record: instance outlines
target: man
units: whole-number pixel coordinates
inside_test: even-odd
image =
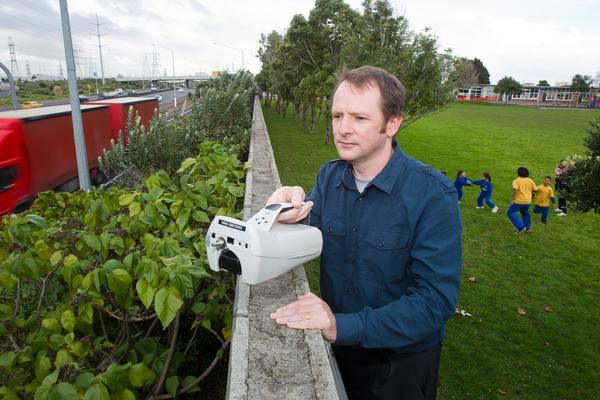
[[[305,218],[310,213],[310,223],[322,230],[324,242],[321,258],[321,291],[323,300],[311,293],[299,296],[298,300],[279,309],[270,315],[276,322],[297,329],[320,329],[324,338],[331,343],[350,399],[434,399],[436,395],[438,367],[445,322],[454,312],[459,289],[461,262],[461,225],[454,187],[442,174],[405,155],[393,139],[403,122],[404,88],[397,79],[382,69],[366,66],[342,73],[334,92],[332,107],[334,141],[341,159],[329,162],[322,167],[312,190],[306,198],[300,187],[282,187],[273,193],[268,202],[292,202],[295,208],[281,215],[279,221],[293,223]]]

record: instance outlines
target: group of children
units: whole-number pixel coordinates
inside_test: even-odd
[[[554,191],[551,185],[552,177],[546,176],[541,184],[537,185],[529,176],[529,172],[527,168],[523,167],[519,167],[517,171],[517,177],[512,183],[512,195],[511,204],[507,211],[508,217],[515,227],[517,234],[531,231],[531,216],[529,210],[533,198],[535,194],[535,205],[533,212],[537,214],[541,214],[541,222],[546,225],[550,208],[550,204],[555,205],[555,200]],[[477,209],[482,209],[484,201],[491,209],[491,213],[497,213],[498,208],[491,199],[493,191],[492,178],[488,172],[483,172],[481,180],[472,180],[466,176],[466,171],[460,169],[457,173],[454,183],[458,196],[458,202],[460,203],[463,197],[463,187],[476,185],[480,187],[480,193],[477,199]],[[567,215],[562,211],[559,216]],[[559,208],[554,211],[561,211]]]

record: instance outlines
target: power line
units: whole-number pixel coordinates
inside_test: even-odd
[[[22,78],[20,70],[17,62],[14,43],[12,37],[9,36],[8,39],[9,48],[10,56],[11,69],[11,73],[14,77],[18,77],[18,80]]]
[[[96,26],[97,30],[97,34],[96,35],[98,39],[98,46],[100,59],[101,71],[102,85],[105,85],[106,83],[104,75],[104,68],[102,54],[101,36],[100,31],[100,26],[106,24],[100,24],[98,18],[98,14],[96,14],[96,22],[95,24],[91,23]]]

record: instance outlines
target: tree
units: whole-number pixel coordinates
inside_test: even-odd
[[[461,73],[459,78],[457,82],[457,86],[462,86],[474,84],[479,84],[479,74],[475,64],[472,60],[464,59],[461,64]]]
[[[575,92],[589,92],[590,90],[591,85],[593,81],[590,75],[584,75],[576,74],[572,79],[571,86],[571,90]]]
[[[583,212],[593,210],[596,214],[600,214],[600,116],[590,122],[591,128],[587,130],[588,134],[584,139],[584,144],[587,149],[585,156],[572,156],[568,158],[568,163],[569,167],[566,178],[568,186],[571,190],[568,197],[570,201],[574,203],[576,210]]]
[[[405,120],[404,127],[430,112],[438,110],[452,100],[459,73],[459,60],[448,51],[439,51],[437,39],[429,30],[419,33],[410,32],[407,19],[402,16],[395,16],[394,10],[387,0],[363,0],[363,14],[353,9],[342,0],[317,0],[307,19],[301,15],[294,16],[284,37],[277,46],[270,46],[266,36],[262,36],[259,54],[262,64],[262,69],[257,79],[261,88],[276,96],[276,111],[284,114],[288,103],[293,104],[295,117],[308,132],[313,132],[322,118],[326,121],[325,139],[329,142],[332,135],[330,112],[331,104],[331,92],[337,76],[344,68],[353,68],[367,64],[383,68],[398,77],[407,89]],[[273,58],[266,57],[266,53],[273,54]]]
[[[547,80],[541,80],[539,81],[537,86],[542,87],[549,87],[550,85]]]
[[[477,71],[479,78],[478,84],[490,84],[490,80],[489,79],[490,75],[487,69],[483,64],[482,61],[477,58],[474,58],[473,62]]]
[[[522,93],[523,91],[522,85],[513,78],[506,76],[500,79],[494,88],[495,93],[510,95],[517,95]]]

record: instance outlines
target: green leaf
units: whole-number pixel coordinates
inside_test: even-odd
[[[207,210],[208,208],[208,203],[207,199],[204,195],[198,194],[195,197],[196,200],[196,204],[203,210]]]
[[[179,291],[174,286],[168,286],[160,289],[155,296],[155,310],[164,329],[166,329],[170,324],[183,304]]]
[[[75,333],[71,332],[64,336],[64,342],[68,345],[72,344],[74,340],[74,334]]]
[[[21,400],[21,397],[12,389],[5,386],[1,387],[0,388],[0,398],[3,400]]]
[[[228,192],[234,196],[237,197],[244,197],[244,189],[243,187],[228,185],[227,188]]]
[[[144,279],[139,279],[136,284],[136,290],[142,302],[147,309],[149,309],[153,301],[156,289],[151,286],[149,282]]]
[[[20,265],[23,275],[34,280],[38,280],[41,275],[41,268],[40,261],[30,256],[25,256],[21,261],[21,265]],[[10,272],[15,272],[14,270]]]
[[[71,310],[65,310],[61,315],[61,323],[64,329],[69,332],[73,332],[74,329],[76,324],[75,317],[75,316]]]
[[[0,354],[0,368],[4,369],[5,372],[11,373],[13,368],[15,364],[16,357],[16,353],[12,351],[9,352]]]
[[[196,163],[196,159],[194,158],[187,158],[182,162],[181,166],[177,172],[179,174],[183,173],[184,172],[190,167]]]
[[[50,391],[48,395],[48,400],[79,400],[80,396],[75,386],[67,382],[62,382],[57,385],[53,387]]]
[[[149,354],[157,352],[158,348],[158,344],[157,343],[154,339],[148,338],[143,338],[139,340],[134,344],[135,349],[141,354]]]
[[[184,298],[188,298],[192,296],[194,292],[193,289],[193,284],[192,277],[188,274],[182,271],[179,271],[169,274],[169,279],[172,284],[176,287]]]
[[[150,191],[155,188],[161,188],[161,184],[159,180],[156,176],[151,176],[145,181],[147,189]]]
[[[85,372],[81,374],[80,374],[77,379],[75,385],[81,390],[86,390],[90,388],[92,384],[95,377],[93,373],[89,372]]]
[[[119,197],[119,205],[122,206],[126,206],[132,203],[134,200],[136,196],[136,193],[126,193],[128,194],[124,194]]]
[[[121,365],[114,363],[107,368],[106,372],[102,373],[102,378],[100,381],[106,385],[110,390],[112,392],[124,390],[131,387],[129,375],[129,371],[131,367],[131,363],[128,363]]]
[[[84,398],[84,400],[110,400],[109,394],[107,388],[102,384],[96,384],[92,386],[86,391]]]
[[[131,217],[135,216],[139,214],[141,210],[141,204],[138,202],[132,202],[129,206],[129,217]]]
[[[139,276],[140,274],[154,287],[158,285],[158,279],[159,267],[156,261],[146,257],[143,257],[138,265],[137,270],[142,272],[137,272]]]
[[[107,274],[109,274],[113,271],[117,269],[122,269],[123,265],[119,260],[113,259],[108,259],[103,266],[103,268]]]
[[[39,240],[35,242],[34,246],[36,253],[40,259],[44,261],[48,260],[50,257],[50,249],[46,242],[42,240]]]
[[[111,394],[111,400],[136,400],[135,394],[131,391],[129,389],[125,389],[125,390]]]
[[[185,227],[188,222],[191,213],[191,209],[186,207],[182,209],[181,209],[178,216],[177,215],[176,223],[180,230],[181,230]]]
[[[63,347],[65,343],[65,336],[59,333],[55,333],[50,336],[48,340],[48,344],[51,349],[55,351],[57,351]]]
[[[93,250],[100,252],[101,250],[101,242],[98,236],[92,233],[84,233],[83,235],[82,233],[82,238],[87,245],[89,247]]]
[[[192,216],[195,221],[200,222],[208,223],[211,221],[210,220],[206,212],[198,210],[197,210],[193,212]]]
[[[143,363],[139,363],[132,366],[131,367],[128,372],[128,376],[131,383],[134,387],[143,387],[154,383],[157,377],[154,371],[150,369]]]
[[[36,354],[36,359],[34,363],[34,368],[35,374],[38,380],[42,380],[49,375],[52,365],[50,359],[46,356],[46,352],[44,351]]]
[[[211,321],[208,319],[203,319],[201,323],[202,326],[206,329],[210,331],[211,329]]]
[[[167,173],[165,171],[161,170],[160,169],[155,175],[163,187],[168,187],[173,185],[171,180]]]
[[[110,239],[110,249],[114,250],[118,255],[122,255],[124,252],[124,242],[122,238],[120,237],[115,236]]]
[[[128,272],[124,269],[118,268],[112,271],[108,276],[108,286],[116,295],[121,296],[126,296],[129,292],[132,282],[132,278]]]
[[[91,304],[89,303],[84,303],[79,305],[78,312],[78,320],[86,324],[91,325],[93,324],[93,308]]]
[[[61,326],[59,322],[56,318],[52,317],[45,319],[42,320],[42,327],[47,330],[51,332],[60,332],[61,330]]]
[[[57,353],[54,363],[56,368],[59,368],[64,365],[69,364],[73,362],[73,360],[68,351],[64,349],[60,349]]]
[[[165,387],[168,393],[174,398],[176,398],[176,396],[177,390],[179,386],[180,378],[177,376],[170,376],[166,381]]]
[[[207,306],[207,304],[203,302],[197,302],[191,307],[192,311],[196,314],[203,314]]]
[[[65,257],[63,261],[63,265],[67,267],[71,267],[77,263],[78,259],[75,255],[71,254],[69,254],[69,255]]]
[[[25,217],[28,221],[39,227],[46,230],[47,226],[48,228],[46,220],[42,217],[35,214],[29,214],[25,215]]]
[[[50,258],[50,262],[53,267],[54,267],[59,264],[62,258],[62,252],[59,250],[56,251],[51,254]]]

